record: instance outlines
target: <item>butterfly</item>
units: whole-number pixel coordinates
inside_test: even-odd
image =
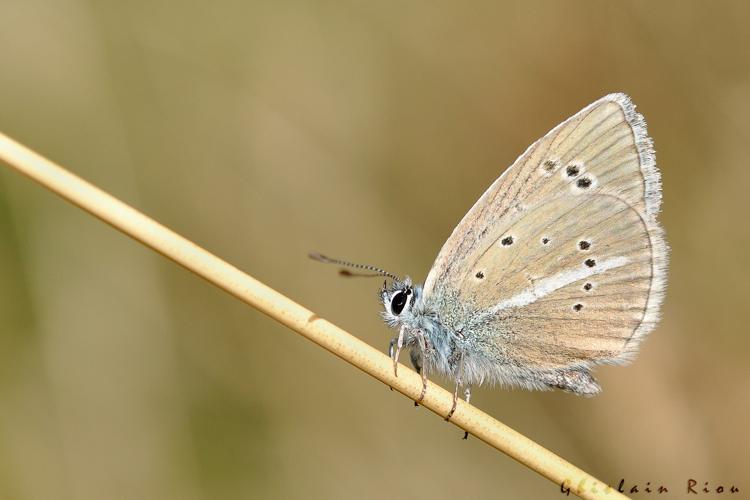
[[[486,383],[540,390],[557,388],[588,397],[602,391],[591,370],[599,364],[623,364],[634,357],[641,342],[657,323],[665,289],[668,253],[663,230],[657,219],[662,199],[660,174],[645,123],[628,96],[618,93],[603,97],[566,120],[533,144],[489,187],[459,223],[441,249],[423,285],[413,283],[409,277],[402,279],[379,268],[351,263],[313,254],[317,260],[370,270],[391,279],[390,285],[384,283],[380,295],[385,323],[398,330],[388,349],[397,371],[399,352],[408,347],[412,364],[424,379],[421,401],[426,391],[427,374],[436,372],[455,380],[453,414],[461,387],[468,403],[472,387]]]

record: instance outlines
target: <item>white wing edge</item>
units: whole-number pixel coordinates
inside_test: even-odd
[[[630,362],[635,356],[640,343],[655,327],[660,318],[660,310],[665,294],[669,249],[664,238],[664,231],[656,218],[660,210],[662,197],[661,175],[656,163],[655,153],[652,139],[648,136],[646,122],[642,115],[636,111],[636,107],[628,96],[622,93],[614,93],[606,96],[591,105],[595,105],[602,101],[610,101],[620,106],[634,135],[634,140],[645,182],[645,197],[646,212],[644,220],[651,243],[653,256],[652,263],[652,282],[643,319],[627,342],[624,351],[612,362],[617,363]]]

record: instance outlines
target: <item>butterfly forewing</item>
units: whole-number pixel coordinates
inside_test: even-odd
[[[587,107],[531,146],[486,192],[462,220],[440,252],[424,286],[425,300],[435,304],[439,316],[449,318],[457,300],[474,310],[474,320],[465,333],[475,336],[488,361],[535,367],[541,370],[621,361],[634,351],[637,342],[655,323],[662,294],[667,252],[656,217],[660,202],[660,183],[645,125],[626,96],[614,93]]]

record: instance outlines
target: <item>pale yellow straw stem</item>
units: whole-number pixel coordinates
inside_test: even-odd
[[[404,366],[400,366],[398,378],[394,376],[393,364],[389,357],[281,294],[110,195],[0,133],[0,158],[16,170],[147,246],[152,248],[208,281],[335,354],[346,361],[414,400],[419,397],[422,387],[421,376]],[[587,499],[602,498],[626,498],[619,493],[556,455],[473,406],[460,400],[451,422],[547,478],[557,485],[558,492],[563,483],[571,487],[571,493]],[[451,409],[453,394],[430,382],[421,405],[444,418]]]

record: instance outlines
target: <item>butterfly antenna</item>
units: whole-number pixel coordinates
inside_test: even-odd
[[[374,272],[376,274],[367,274],[353,273],[344,269],[340,270],[341,276],[353,277],[357,276],[366,277],[385,276],[399,282],[399,278],[395,275],[378,267],[363,264],[359,264],[331,258],[316,252],[311,252],[307,255],[312,259],[323,263],[332,264],[359,269],[362,269]]]

